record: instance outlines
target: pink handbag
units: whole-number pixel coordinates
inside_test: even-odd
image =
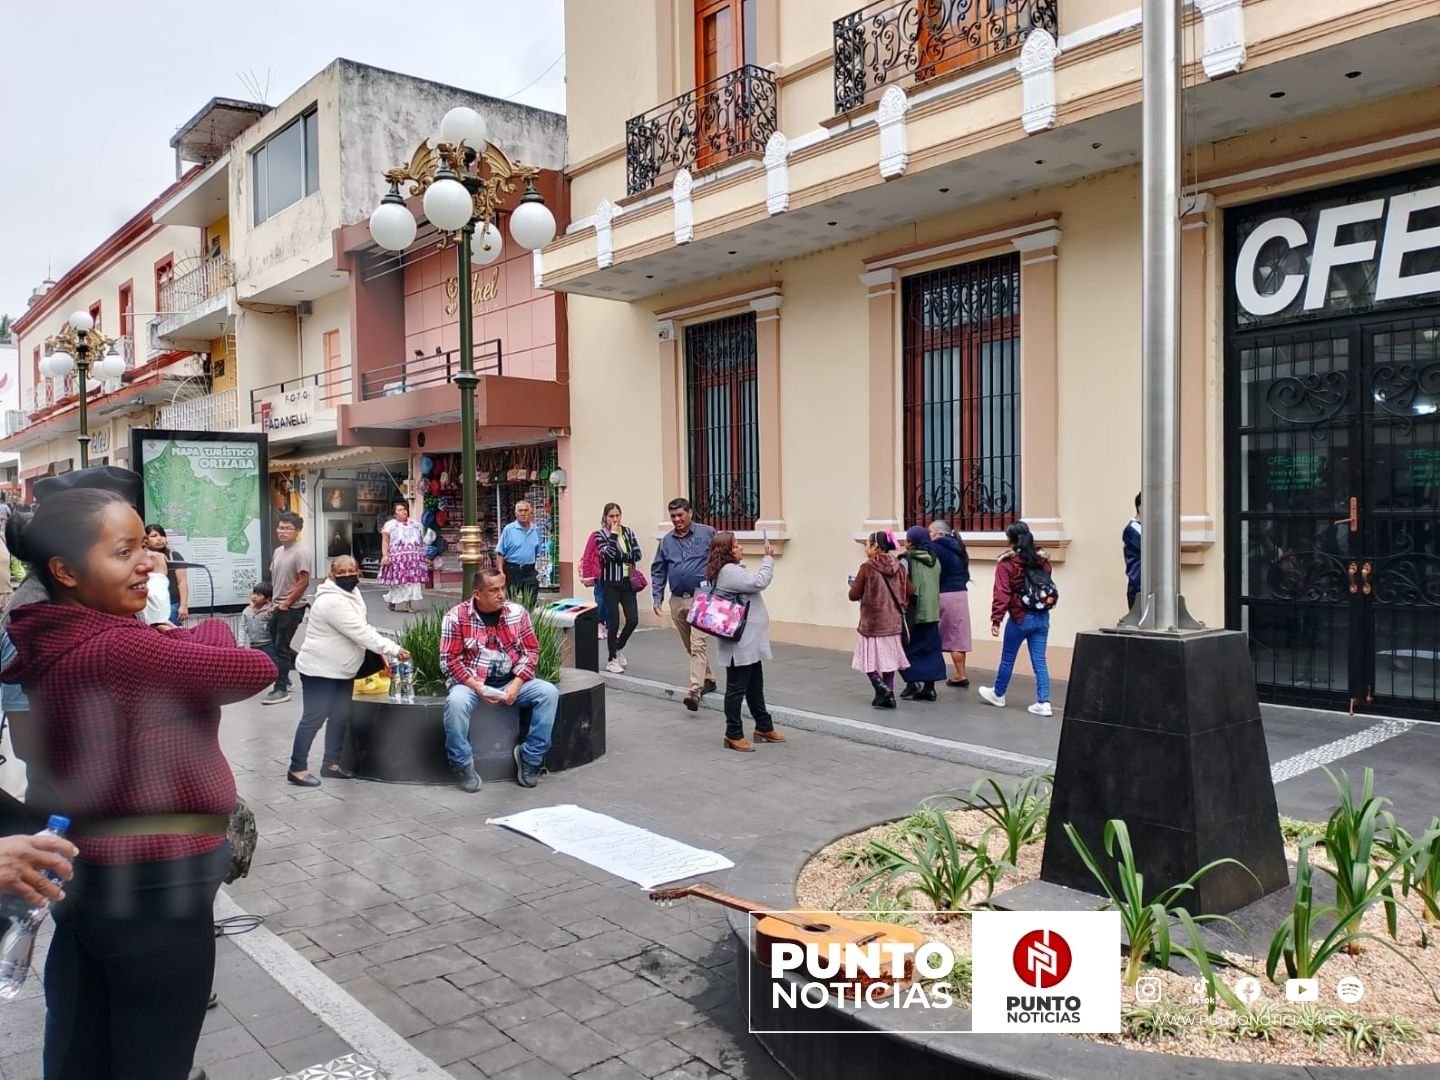
[[[742,636],[748,617],[751,603],[748,599],[737,597],[733,598],[718,594],[712,589],[701,589],[694,594],[687,615],[687,621],[690,626],[705,633],[727,641],[736,641]]]

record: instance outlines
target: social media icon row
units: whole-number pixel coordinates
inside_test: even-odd
[[[1286,1002],[1297,1003],[1319,1002],[1320,998],[1320,985],[1319,978],[1286,979],[1284,990]],[[1137,979],[1134,990],[1135,1000],[1140,1003],[1151,1004],[1159,1002],[1163,996],[1163,983],[1159,977],[1146,975]],[[1335,987],[1336,996],[1345,1004],[1355,1005],[1364,997],[1365,989],[1362,980],[1355,976],[1345,976],[1338,981]],[[1234,987],[1235,996],[1247,1006],[1253,1005],[1264,996],[1264,987],[1259,979],[1248,975],[1237,980]],[[1202,979],[1194,984],[1194,997],[1204,1000],[1209,998],[1208,987]]]

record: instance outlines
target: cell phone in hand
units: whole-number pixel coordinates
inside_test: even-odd
[[[856,576],[852,574],[848,578],[848,584],[853,587],[856,580]]]

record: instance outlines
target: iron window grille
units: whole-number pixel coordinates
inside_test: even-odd
[[[1020,282],[1018,253],[911,276],[903,284],[903,425],[905,516],[909,525],[944,520],[961,531],[1001,531],[1020,513]]]
[[[687,434],[690,496],[696,519],[719,530],[745,531],[753,529],[759,514],[759,441],[756,314],[749,312],[684,328],[684,364],[687,404]]]

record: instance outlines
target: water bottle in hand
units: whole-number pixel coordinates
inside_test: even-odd
[[[49,911],[51,901],[47,899],[33,908],[14,898],[7,898],[0,913],[10,918],[10,925],[0,941],[0,1000],[10,1000],[16,997],[24,985],[29,973],[35,940],[39,929]],[[68,819],[59,815],[52,815],[41,835],[63,836],[70,824]],[[49,871],[44,875],[57,883],[61,880]]]

